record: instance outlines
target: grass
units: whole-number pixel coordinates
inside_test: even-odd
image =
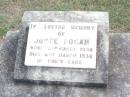
[[[31,10],[40,11],[47,10],[45,11],[54,10],[60,10],[64,11],[73,10],[96,11],[105,11],[109,12],[110,20],[110,32],[115,32],[113,33],[120,32],[128,32],[130,29],[130,0],[0,0],[0,36],[4,35],[7,31],[13,29],[17,29],[18,26],[21,20],[23,12],[28,10],[33,11]]]

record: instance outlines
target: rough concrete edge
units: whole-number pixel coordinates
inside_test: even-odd
[[[77,14],[85,13],[83,14],[88,13],[90,13],[95,14],[93,13],[97,14],[101,14],[107,17],[105,17],[106,22],[110,23],[109,22],[109,12],[105,11],[25,11],[22,18],[22,21],[26,21],[24,20],[25,16],[29,16],[26,14],[33,13],[38,13],[36,12],[46,13],[50,12],[54,13],[55,12],[64,13],[68,12],[69,13],[79,13]]]

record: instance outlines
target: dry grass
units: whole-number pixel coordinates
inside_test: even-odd
[[[6,32],[11,29],[14,29],[18,27],[18,25],[20,22],[23,12],[27,10],[33,10],[37,11],[48,10],[76,10],[93,11],[108,11],[110,15],[110,31],[113,32],[126,32],[130,30],[130,0],[0,0],[0,36],[1,36]]]

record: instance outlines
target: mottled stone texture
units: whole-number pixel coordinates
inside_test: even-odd
[[[109,50],[108,43],[109,45],[108,37],[109,21],[107,12],[92,12],[72,11],[66,11],[68,12],[62,11],[43,11],[41,12],[37,11],[33,11],[31,12],[25,12],[22,19],[22,28],[21,28],[19,37],[18,44],[16,59],[15,66],[14,75],[14,79],[18,81],[28,81],[40,83],[42,82],[48,84],[58,84],[67,85],[86,86],[98,86],[105,87],[107,83],[108,78],[108,69],[107,71],[108,65],[108,48]],[[28,28],[27,28],[29,23],[32,22],[46,22],[44,21],[56,22],[54,21],[63,22],[83,22],[92,23],[90,22],[97,23],[98,25],[97,45],[97,65],[96,63],[97,68],[95,69],[79,69],[65,68],[37,67],[28,67],[24,65],[24,62],[26,47],[27,40]]]
[[[109,65],[109,69],[108,86],[105,88],[99,88],[77,87],[69,86],[55,85],[37,84],[25,82],[17,82],[13,80],[14,68],[16,54],[17,44],[17,40],[19,36],[20,33],[18,32],[8,32],[4,41],[0,46],[0,97],[130,97],[130,44],[130,33],[125,34],[121,33],[114,34],[110,34],[110,53],[109,60],[110,58]]]

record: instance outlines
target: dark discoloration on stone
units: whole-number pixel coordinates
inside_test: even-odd
[[[21,27],[18,43],[17,53],[16,57],[17,56],[15,64],[14,79],[22,81],[29,81],[41,83],[42,82],[50,84],[54,83],[55,84],[69,85],[84,86],[99,86],[103,87],[106,86],[108,78],[107,79],[108,74],[107,76],[108,70],[107,72],[108,60],[108,31],[109,27],[108,14],[105,12],[76,12],[72,11],[68,12],[57,12],[53,11],[47,12],[38,12],[32,11],[34,12],[25,12],[22,21],[22,29]],[[30,67],[24,66],[24,60],[26,48],[27,39],[27,35],[28,31],[26,31],[26,27],[27,28],[29,23],[32,22],[47,22],[45,21],[49,21],[53,22],[57,21],[62,22],[90,22],[97,23],[98,25],[97,47],[97,68],[95,69],[78,69],[64,68],[60,68],[42,67]]]

